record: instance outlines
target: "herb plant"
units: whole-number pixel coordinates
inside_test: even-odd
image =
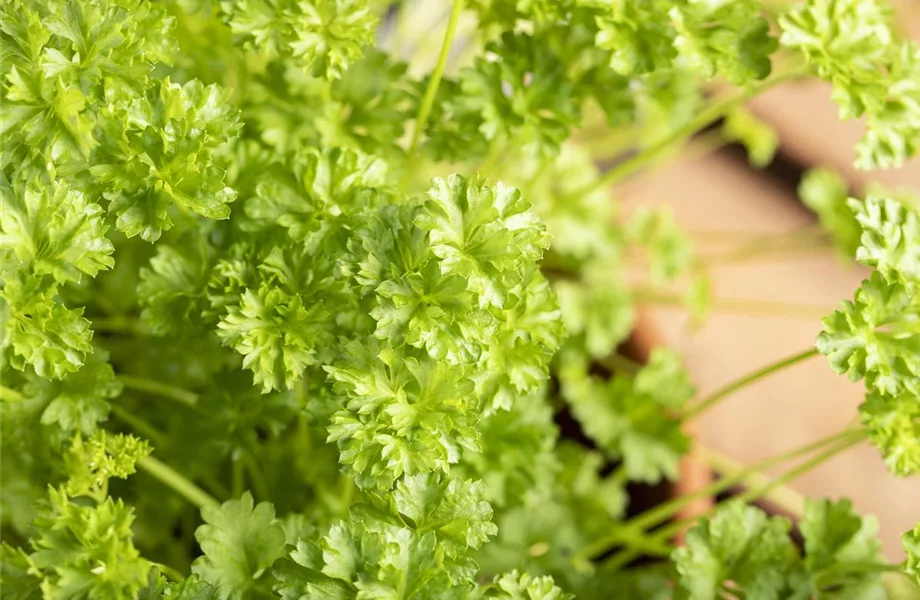
[[[610,189],[669,156],[698,132],[745,144],[757,166],[770,162],[777,136],[742,107],[747,99],[784,81],[814,76],[830,83],[842,118],[866,121],[853,159],[860,169],[899,166],[920,147],[920,46],[897,39],[892,11],[880,0],[808,0],[786,7],[754,0],[403,0],[4,0],[0,13],[2,260],[2,593],[12,599],[489,599],[883,598],[886,571],[920,572],[920,527],[904,535],[907,562],[895,566],[882,560],[874,519],[857,514],[847,500],[809,502],[798,523],[799,544],[787,519],[767,515],[751,503],[820,462],[868,437],[895,476],[915,475],[920,463],[920,199],[880,189],[852,199],[844,182],[828,170],[809,173],[800,190],[841,253],[875,269],[850,300],[822,321],[815,346],[700,399],[675,352],[660,347],[640,366],[615,353],[633,327],[633,307],[675,281],[691,281],[685,303],[700,320],[712,308],[705,263],[666,210],[619,214]],[[858,426],[723,478],[695,495],[717,495],[758,469],[799,459],[784,475],[722,503],[695,521],[679,545],[674,536],[691,523],[674,518],[695,496],[679,497],[627,519],[627,483],[673,481],[691,442],[681,426],[741,386],[820,352],[835,371],[867,384]],[[555,421],[561,413],[575,418],[585,439],[561,438]],[[640,270],[646,285],[626,276]]]

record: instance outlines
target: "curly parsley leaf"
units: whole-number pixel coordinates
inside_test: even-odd
[[[222,600],[245,598],[270,570],[274,561],[281,556],[285,540],[284,531],[275,517],[274,506],[265,502],[256,505],[251,495],[247,492],[241,498],[227,501],[218,508],[204,507],[201,512],[205,523],[196,530],[195,534],[204,554],[193,563],[192,572],[217,588],[219,596]]]

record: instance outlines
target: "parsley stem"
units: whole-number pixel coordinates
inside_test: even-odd
[[[713,471],[723,477],[745,472],[746,465],[712,448],[698,443],[701,459],[706,462]],[[791,515],[801,516],[805,500],[802,494],[786,486],[780,486],[763,496],[770,504]],[[749,488],[762,487],[770,481],[770,476],[760,471],[747,473],[738,481],[739,485]]]
[[[740,298],[718,298],[710,300],[709,304],[712,311],[771,317],[782,317],[800,319],[819,319],[827,314],[831,309],[814,304],[799,304]],[[686,299],[680,294],[657,290],[650,288],[637,288],[633,293],[633,298],[638,304],[672,306],[684,307],[687,303]]]
[[[450,15],[437,61],[432,72],[421,103],[418,112],[406,160],[407,167],[402,179],[400,187],[404,189],[417,147],[433,106],[437,92],[447,64],[452,43],[463,7],[463,0],[455,0]]]
[[[173,386],[148,379],[119,373],[116,377],[126,388],[141,392],[164,397],[191,406],[196,406],[199,397],[198,394]]]
[[[736,108],[760,93],[779,84],[796,78],[805,73],[804,67],[797,67],[768,78],[708,107],[687,123],[662,139],[616,165],[576,195],[588,194],[616,183],[633,174],[648,164],[673,145],[714,123]]]
[[[165,435],[152,426],[117,404],[112,404],[110,409],[112,414],[131,428],[151,442],[156,447],[160,447],[168,445]]]
[[[742,377],[726,385],[684,410],[683,419],[687,421],[692,420],[722,400],[737,391],[773,373],[817,355],[819,350],[812,348],[780,360]]]
[[[732,501],[749,502],[759,499],[777,487],[782,486],[804,474],[836,455],[858,443],[865,437],[865,432],[861,430],[848,430],[845,438],[839,440],[828,449],[789,471],[758,488],[749,490],[732,498]],[[694,522],[709,515],[701,515],[687,519],[673,522],[655,532],[646,540],[641,548],[627,547],[605,561],[609,569],[617,570],[625,566],[642,553],[669,539]],[[713,507],[710,512],[716,511],[717,507]]]
[[[623,537],[622,529],[641,531],[647,530],[663,522],[675,514],[686,505],[701,498],[717,495],[743,481],[751,475],[808,454],[822,448],[853,439],[861,439],[865,435],[861,430],[848,429],[844,431],[758,462],[738,472],[720,479],[705,487],[688,494],[676,497],[655,507],[651,508],[620,525],[617,530],[591,543],[577,553],[576,557],[584,560],[603,554],[613,545],[620,542]]]
[[[219,502],[199,487],[164,463],[150,456],[148,456],[138,461],[137,465],[139,469],[147,473],[199,508],[219,508]]]
[[[0,385],[0,401],[4,402],[15,403],[23,402],[27,399],[25,395],[11,388]]]

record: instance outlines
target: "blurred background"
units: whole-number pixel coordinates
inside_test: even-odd
[[[636,178],[617,191],[625,210],[668,203],[678,222],[702,243],[712,244],[716,236],[729,245],[767,233],[790,231],[816,222],[813,214],[799,202],[795,190],[804,169],[825,165],[844,175],[855,195],[872,182],[920,193],[920,161],[915,160],[898,170],[866,172],[852,168],[854,145],[864,131],[860,122],[840,122],[826,86],[816,82],[792,82],[771,90],[747,105],[754,114],[775,128],[781,148],[774,162],[763,172],[750,168],[743,150],[731,147],[701,156],[673,159],[659,169]],[[657,305],[644,308],[640,321],[646,341],[672,346],[682,353],[701,393],[705,394],[767,364],[810,348],[819,330],[818,319],[850,296],[869,271],[854,264],[846,264],[831,250],[721,264],[712,270],[712,296],[720,303],[701,327],[695,327],[685,309]],[[853,421],[864,394],[862,383],[853,384],[830,371],[824,358],[818,356],[762,380],[725,400],[696,423],[700,443],[730,458],[749,464],[837,432]],[[863,443],[793,482],[790,487],[808,496],[850,497],[858,510],[878,516],[886,555],[892,560],[903,559],[899,535],[914,526],[920,513],[920,478],[897,479],[888,472],[875,449]],[[899,21],[912,39],[920,39],[920,0],[898,0]],[[796,305],[792,310],[781,311],[764,304],[771,302]]]

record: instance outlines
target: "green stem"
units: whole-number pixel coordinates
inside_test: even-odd
[[[830,448],[757,489],[750,490],[733,498],[732,501],[749,502],[759,499],[777,487],[782,486],[813,469],[834,456],[860,442],[865,436],[865,432],[859,430],[846,432],[849,436]],[[605,562],[607,567],[614,570],[620,569],[644,552],[648,552],[648,547],[658,543],[663,543],[699,519],[708,517],[717,507],[713,507],[707,514],[673,522],[657,531],[646,540],[642,548],[629,547],[625,548]]]
[[[249,480],[259,501],[270,501],[270,495],[264,475],[258,468],[253,457],[247,454],[243,459],[243,463]]]
[[[634,375],[643,367],[640,363],[619,353],[615,353],[603,358],[597,360],[597,363],[609,371],[622,374]]]
[[[722,478],[705,487],[688,494],[673,498],[634,517],[621,525],[618,529],[631,529],[637,531],[647,530],[665,521],[687,505],[701,498],[715,496],[734,486],[752,474],[771,468],[777,465],[811,453],[826,446],[859,436],[861,440],[864,434],[858,430],[849,429],[844,431],[758,462],[733,475]],[[577,553],[577,557],[585,559],[602,554],[622,538],[620,531],[615,531],[591,543]]]
[[[241,496],[245,488],[244,479],[244,465],[241,458],[232,461],[231,466],[231,486],[233,497],[237,498]]]
[[[174,568],[162,563],[155,563],[158,570],[169,579],[173,581],[180,581],[185,578],[181,572]]]
[[[143,420],[137,417],[117,404],[112,404],[110,408],[111,412],[120,420],[149,441],[156,447],[162,447],[168,444],[164,434]]]
[[[143,331],[140,323],[137,319],[120,315],[108,317],[95,318],[91,320],[93,331],[122,334],[137,334]]]
[[[0,385],[0,401],[4,402],[17,403],[25,401],[27,398],[22,393],[5,386]]]
[[[709,301],[710,309],[716,312],[720,312],[769,317],[780,317],[800,319],[819,319],[828,314],[830,309],[815,304],[798,304],[774,302],[752,299],[716,298]],[[633,298],[638,304],[683,307],[688,303],[682,295],[665,291],[661,291],[651,288],[638,288],[633,291]]]
[[[644,167],[673,145],[714,123],[733,110],[758,94],[779,84],[801,76],[805,70],[800,67],[773,76],[736,94],[731,97],[715,103],[687,123],[659,141],[613,167],[584,190],[580,191],[576,195],[588,194],[616,183]]]
[[[183,404],[190,406],[196,406],[199,396],[198,394],[173,386],[144,378],[123,374],[119,374],[115,377],[127,388],[133,390],[174,400]]]
[[[463,0],[455,0],[451,12],[438,58],[430,78],[418,112],[406,160],[407,168],[403,176],[400,187],[404,187],[416,152],[421,135],[426,125],[435,100],[436,95],[448,61],[451,46],[463,7]]]
[[[137,463],[138,468],[150,475],[199,508],[219,508],[219,502],[203,490],[167,465],[148,455]]]
[[[773,480],[757,488],[749,489],[738,497],[739,501],[748,502],[759,499],[773,490],[788,483],[818,466],[842,451],[847,449],[862,441],[866,435],[865,430],[856,430],[852,435],[829,448]]]
[[[738,479],[738,484],[747,488],[761,487],[766,485],[770,480],[770,476],[760,471],[746,473],[747,469],[746,465],[726,455],[711,448],[698,444],[699,455],[709,466],[713,471],[724,477],[735,477],[744,472],[745,474]],[[764,495],[764,499],[781,510],[791,515],[801,516],[805,500],[800,493],[786,486],[781,486]]]
[[[818,350],[814,348],[807,350],[777,361],[724,386],[686,409],[682,415],[685,421],[695,418],[731,394],[767,376],[797,363],[801,362],[818,354]]]

